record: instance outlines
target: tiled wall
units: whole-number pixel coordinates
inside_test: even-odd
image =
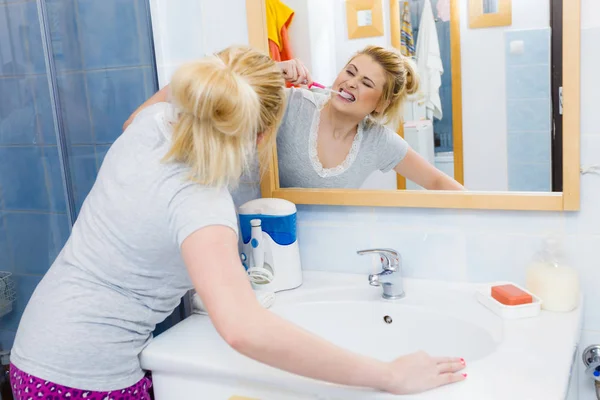
[[[485,29],[470,29],[468,0],[456,1],[460,15],[461,78],[462,94],[462,122],[464,177],[466,187],[472,190],[491,191],[509,191],[508,163],[507,88],[507,67],[511,66],[507,61],[505,35],[507,31],[514,31],[550,29],[550,0],[512,1],[512,21],[510,26]],[[525,50],[528,54],[532,52],[532,43],[525,43]]]
[[[551,109],[550,50],[550,29],[531,29],[533,30],[505,31],[506,77],[507,123],[508,186],[510,191],[551,191],[551,129],[552,113]],[[522,54],[511,53],[511,43],[522,42],[525,49]]]
[[[0,320],[0,339],[5,348],[9,344],[16,329],[24,305],[66,239],[69,230],[57,151],[41,38],[37,17],[36,1],[4,2],[0,6],[0,238],[0,270],[14,272],[19,298],[15,305],[15,311]]]
[[[157,90],[151,62],[152,52],[151,37],[147,21],[148,6],[145,0],[111,0],[98,2],[93,0],[49,0],[48,7],[53,50],[58,74],[58,89],[61,97],[62,113],[67,136],[71,143],[70,153],[76,206],[78,210],[90,189],[102,160],[110,144],[120,135],[122,125],[132,111]]]
[[[68,238],[69,229],[47,78],[36,4],[35,0],[0,0],[0,270],[14,272],[18,295],[14,312],[0,319],[0,343],[5,349],[10,347],[22,312],[33,290]],[[151,46],[147,23],[147,3],[143,0],[47,0],[53,52],[57,71],[58,88],[69,149],[70,168],[77,211],[94,182],[99,167],[110,145],[121,132],[121,126],[131,112],[156,90],[151,63]]]

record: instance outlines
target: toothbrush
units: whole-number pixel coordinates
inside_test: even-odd
[[[308,87],[310,89],[314,86],[319,88],[328,90],[325,86],[321,84],[316,82],[312,82]]]
[[[316,87],[327,91],[331,93],[334,93],[348,100],[352,100],[351,99],[348,94],[330,89],[319,83],[315,82],[314,82],[307,86],[310,90],[312,87]]]

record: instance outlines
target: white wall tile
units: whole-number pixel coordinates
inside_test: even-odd
[[[565,256],[565,263],[574,267],[579,272],[581,289],[585,296],[584,303],[584,328],[590,330],[595,330],[600,331],[600,312],[596,305],[600,304],[600,290],[597,289],[600,282],[600,236],[584,235],[573,235],[565,238],[565,244],[564,248]]]
[[[371,274],[371,258],[356,255],[356,251],[374,247],[371,227],[367,226],[362,228],[337,225],[328,225],[319,226],[308,224],[298,224],[298,241],[300,249],[302,266],[304,270],[323,270],[335,272],[358,273]]]
[[[467,256],[467,275],[469,281],[478,282],[488,282],[500,280],[514,281],[518,284],[524,284],[526,271],[541,243],[541,237],[515,234],[473,233],[467,236],[466,252]]]
[[[563,213],[546,212],[500,211],[477,210],[427,209],[393,208],[375,208],[374,217],[377,224],[390,225],[398,225],[404,227],[412,227],[437,231],[442,231],[483,232],[533,234],[563,233],[565,229],[565,219]]]
[[[576,234],[600,234],[600,207],[598,207],[598,201],[600,194],[600,170],[596,173],[590,173],[581,176],[581,211],[576,213],[568,213],[565,215],[567,231]],[[583,134],[581,140],[581,163],[583,166],[600,165],[600,134],[596,135],[587,135]]]
[[[581,138],[581,161],[582,165],[600,165],[600,128],[599,126],[597,134],[583,134]]]
[[[372,224],[374,221],[374,209],[370,207],[327,206],[302,205],[297,205],[298,213],[298,223],[316,223],[323,224],[340,222],[351,225],[357,225]]]
[[[600,234],[600,207],[598,206],[600,195],[600,175],[590,174],[581,176],[581,187],[580,192],[581,196],[580,207],[580,212],[569,212],[565,213],[565,224],[567,233],[580,234]]]
[[[596,0],[582,0],[581,3],[582,7],[581,12],[581,23],[583,28],[600,27],[600,3]]]
[[[500,211],[489,211],[481,210],[472,212],[473,217],[470,222],[470,232],[489,232],[509,234],[533,234],[537,235],[556,234],[562,234],[565,230],[565,222],[563,213],[549,212]]]
[[[402,255],[403,274],[410,277],[428,279],[456,281],[462,281],[466,280],[465,240],[463,234],[450,232],[431,232],[397,227],[376,225],[374,240],[375,247],[391,248],[396,250]]]
[[[408,228],[439,230],[456,230],[467,229],[472,226],[473,214],[470,210],[433,209],[393,208],[375,208],[375,220],[378,225],[390,225]]]
[[[159,77],[159,83],[161,88],[169,82],[172,74],[182,63],[195,60],[223,49],[231,45],[244,44],[248,43],[247,24],[244,0],[228,0],[222,1],[200,0],[180,0],[176,1],[160,0],[150,0],[153,28],[153,33]],[[221,18],[214,17],[227,15],[228,23],[225,30]],[[231,10],[240,10],[232,13]]]
[[[582,29],[581,36],[581,51],[582,55],[581,62],[581,104],[582,108],[581,119],[581,130],[583,134],[600,133],[599,116],[599,112],[594,112],[590,109],[596,109],[600,103],[600,92],[598,89],[600,86],[600,74],[598,74],[598,65],[600,65],[600,54],[597,50],[600,39],[600,24],[595,27],[587,29]]]

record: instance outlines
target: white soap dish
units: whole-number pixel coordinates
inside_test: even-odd
[[[477,300],[496,314],[502,318],[507,319],[513,319],[533,317],[538,316],[541,310],[542,300],[530,292],[515,283],[509,282],[496,282],[491,284],[487,284],[476,291]],[[513,306],[505,305],[499,302],[491,296],[491,289],[493,286],[504,285],[506,284],[511,284],[531,295],[533,300],[532,303]]]

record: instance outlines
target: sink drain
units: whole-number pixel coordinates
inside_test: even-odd
[[[393,321],[391,317],[387,315],[383,317],[384,322],[387,324],[391,324]]]

